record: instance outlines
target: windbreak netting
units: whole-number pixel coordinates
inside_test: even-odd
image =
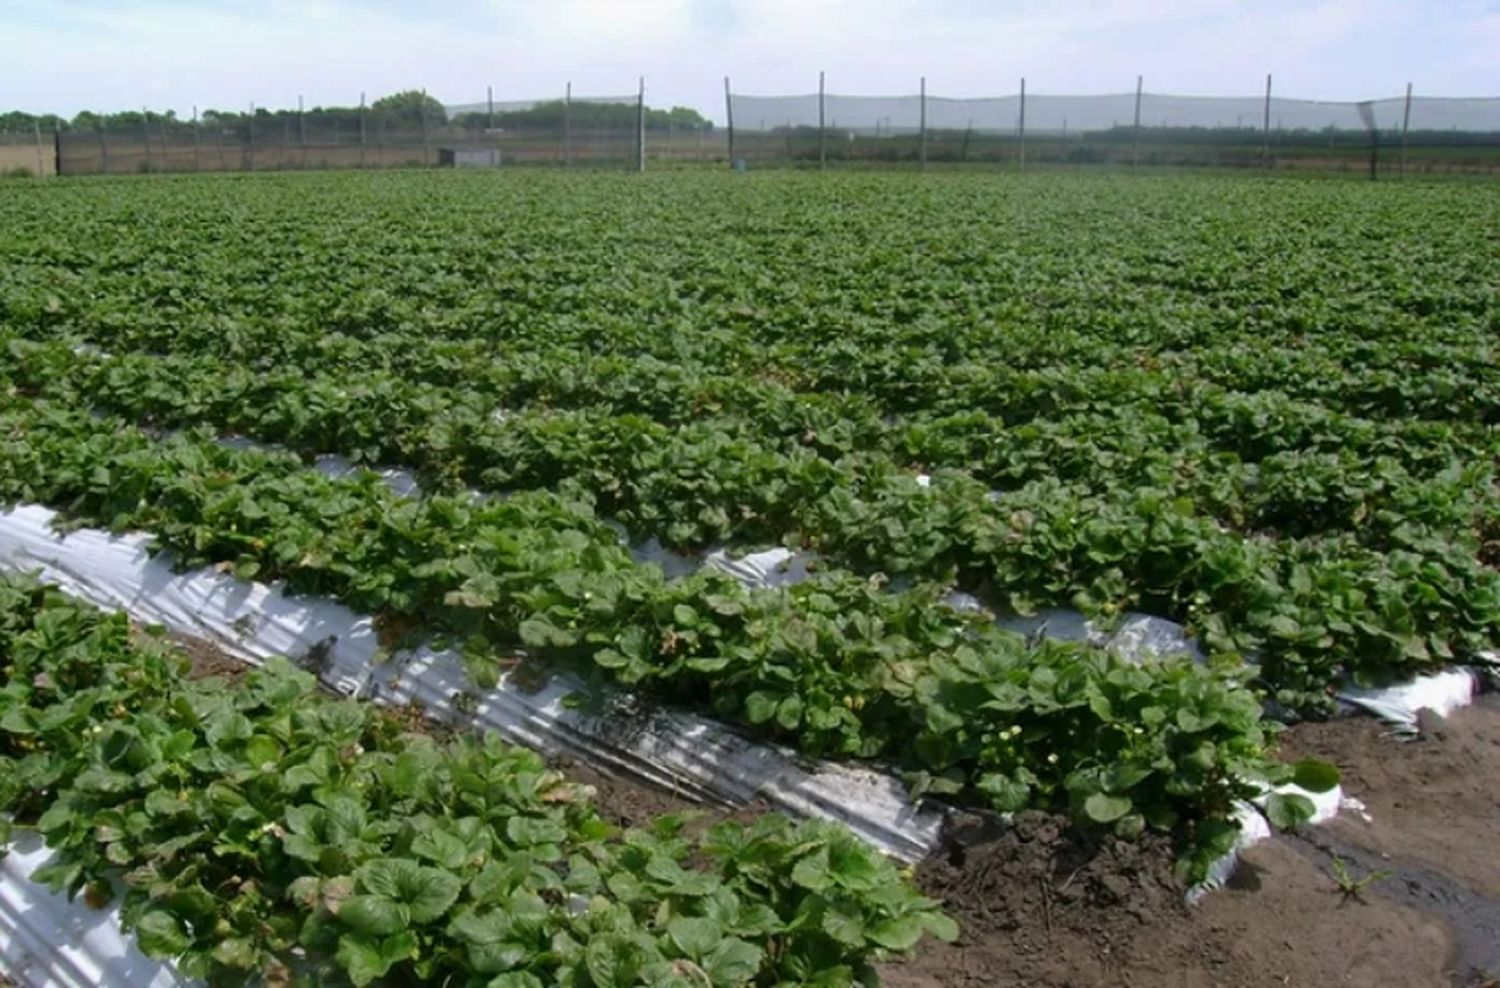
[[[60,135],[54,152],[50,133],[45,156],[64,174],[446,166],[498,167],[528,165],[635,168],[640,164],[640,137],[644,115],[645,157],[651,161],[725,159],[725,132],[692,109],[642,107],[640,95],[560,96],[550,99],[477,101],[444,104],[426,96],[408,98],[396,104],[271,110],[259,107],[236,111],[206,110],[191,119],[155,112],[81,113]]]
[[[1033,93],[962,99],[931,94],[878,97],[819,94],[729,97],[734,157],[749,163],[896,162],[1124,163],[1194,166],[1317,168],[1343,170],[1488,171],[1500,168],[1500,99],[1412,97],[1399,96],[1365,101],[1316,101],[1270,96],[1182,96],[1144,91],[1084,96]]]
[[[54,133],[53,129],[29,128],[11,129],[0,127],[0,177],[25,176],[47,176],[55,173]]]
[[[59,138],[57,167],[61,174],[122,174],[193,171],[250,171],[299,169],[413,167],[436,164],[452,130],[435,105],[430,112],[376,110],[356,107],[298,110],[205,111],[196,119],[182,119],[173,114],[130,112],[104,115],[80,114]]]
[[[482,101],[445,107],[464,147],[469,150],[496,149],[499,164],[543,164],[628,167],[637,161],[639,96],[559,96],[555,98],[518,101]]]

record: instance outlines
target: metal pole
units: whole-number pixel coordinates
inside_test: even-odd
[[[427,97],[427,92],[425,86],[421,91],[421,100],[419,112],[421,128],[421,132],[423,156],[423,161],[424,167],[428,162],[428,135],[426,109]]]
[[[45,168],[40,123],[39,118],[33,118],[36,149],[37,163],[37,178],[45,177]]]
[[[104,119],[101,114],[97,119],[96,127],[99,141],[101,161],[101,165],[100,169],[102,173],[108,173],[109,169],[109,164],[107,144],[104,128]]]
[[[819,142],[819,154],[820,168],[826,168],[825,90],[825,73],[820,70],[819,77],[818,110]]]
[[[300,165],[305,170],[307,166],[307,150],[305,130],[304,101],[303,96],[299,93],[298,100],[298,121],[300,156],[301,160]]]
[[[149,110],[143,105],[142,112],[142,134],[144,157],[147,173],[153,170],[150,139],[148,123]]]
[[[1026,99],[1026,82],[1023,76],[1020,81],[1020,99],[1018,123],[1019,137],[1019,170],[1024,171],[1025,163],[1025,121]]]
[[[645,92],[644,77],[642,76],[639,81],[637,116],[637,131],[638,171],[644,172],[646,164],[646,112],[644,100]]]
[[[920,132],[919,141],[920,167],[925,171],[927,164],[927,115],[926,82],[925,76],[920,79]]]
[[[249,171],[255,170],[255,149],[254,134],[255,106],[252,101],[249,105],[248,134],[248,151]]]
[[[1134,110],[1134,123],[1133,127],[1134,135],[1132,162],[1133,167],[1138,166],[1139,159],[1140,125],[1143,77],[1138,75],[1135,95]]]
[[[362,91],[360,95],[360,100],[358,118],[359,140],[360,149],[359,156],[360,168],[366,167],[367,128],[366,123],[366,94]]]
[[[1272,90],[1272,75],[1268,73],[1266,79],[1266,83],[1263,118],[1262,169],[1269,169],[1270,164],[1269,151],[1269,138]]]
[[[730,80],[727,75],[724,79],[724,86],[726,110],[727,136],[727,144],[729,163],[734,168],[735,156],[734,122]]]
[[[194,133],[194,171],[201,171],[201,128],[198,116],[198,109],[195,104],[193,107],[193,116],[192,120]]]
[[[565,168],[571,167],[572,151],[571,106],[571,80],[566,85],[564,107],[564,164]]]
[[[1408,82],[1406,89],[1401,140],[1400,177],[1404,179],[1406,175],[1407,159],[1407,138],[1411,113],[1412,97],[1412,83]]]
[[[487,130],[493,131],[494,127],[494,111],[493,90],[493,86],[487,86]]]

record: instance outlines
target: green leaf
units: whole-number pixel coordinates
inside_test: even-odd
[[[830,905],[823,915],[822,929],[830,936],[849,947],[856,948],[863,946],[865,926],[863,914],[856,908],[844,903],[835,903]]]
[[[670,938],[684,956],[694,960],[701,958],[718,944],[723,935],[718,923],[711,919],[705,918],[677,917],[668,922],[667,931]]]
[[[535,975],[525,972],[508,972],[496,976],[487,983],[486,988],[544,988],[544,983]]]
[[[745,711],[747,719],[753,724],[763,724],[777,714],[779,701],[773,694],[762,692],[754,692],[745,697]]]
[[[407,888],[405,901],[409,907],[412,922],[419,924],[431,923],[444,916],[457,899],[462,889],[462,882],[457,876],[442,870],[424,867],[420,869],[414,880]]]
[[[382,895],[353,895],[340,904],[337,914],[339,922],[350,929],[368,937],[388,936],[403,931],[411,924],[412,916],[408,906]]]
[[[923,914],[922,921],[926,930],[936,938],[945,942],[955,942],[961,933],[957,922],[941,912],[932,911]]]
[[[762,948],[741,939],[732,937],[723,939],[700,961],[700,965],[711,980],[715,988],[739,988],[752,982],[761,966],[764,953]]]
[[[919,915],[907,914],[876,923],[868,928],[866,935],[868,939],[881,946],[894,951],[906,951],[915,945],[920,939],[924,930],[923,920]]]
[[[1114,796],[1103,793],[1094,793],[1085,800],[1084,811],[1087,817],[1094,822],[1104,824],[1114,822],[1132,811],[1133,804],[1131,799],[1121,796]]]
[[[392,967],[415,956],[418,949],[418,942],[415,936],[408,931],[382,940],[376,940],[348,935],[340,938],[335,960],[348,972],[351,981],[360,988],[386,976]]]
[[[229,938],[217,943],[212,952],[213,959],[224,966],[245,970],[253,969],[257,960],[257,951],[252,941],[246,938]]]
[[[1275,829],[1283,831],[1292,829],[1311,819],[1315,812],[1315,805],[1306,797],[1295,794],[1272,793],[1266,800],[1265,812],[1268,820]]]
[[[1331,791],[1339,784],[1340,774],[1337,768],[1326,762],[1317,759],[1307,758],[1293,764],[1293,780],[1296,785],[1310,792],[1319,793]]]
[[[801,723],[803,705],[801,699],[795,696],[789,696],[781,701],[777,708],[776,718],[779,725],[789,731],[795,730]]]
[[[521,816],[513,816],[506,823],[506,836],[517,845],[523,847],[551,844],[560,844],[566,840],[568,831],[552,819]]]
[[[792,881],[795,885],[815,891],[825,889],[833,884],[834,878],[829,865],[829,852],[827,846],[823,846],[801,858],[794,867],[791,875]]]
[[[134,930],[140,949],[149,956],[160,958],[174,958],[182,954],[190,947],[192,942],[176,918],[168,913],[158,909],[144,913]]]

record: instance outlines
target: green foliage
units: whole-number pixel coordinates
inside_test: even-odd
[[[324,697],[308,674],[276,660],[237,686],[187,681],[181,656],[150,643],[135,645],[123,615],[103,615],[26,581],[6,579],[0,590],[0,811],[41,832],[59,857],[35,877],[60,890],[108,898],[113,879],[123,880],[122,918],[147,954],[174,959],[183,973],[222,985],[285,981],[292,966],[310,983],[374,982],[600,986],[834,984],[871,983],[871,962],[909,952],[926,933],[952,940],[955,925],[909,887],[889,862],[840,827],[765,816],[751,826],[720,824],[695,840],[683,837],[681,819],[662,818],[649,830],[618,832],[595,815],[583,790],[546,768],[538,756],[490,738],[437,743],[371,706]]]
[[[1249,777],[1286,775],[1262,759],[1268,729],[1247,714],[1259,699],[1310,715],[1329,711],[1337,683],[1405,676],[1480,657],[1500,625],[1495,370],[1488,244],[1474,219],[1496,196],[1490,186],[1278,184],[1226,180],[952,176],[918,186],[898,175],[777,176],[762,183],[689,173],[661,181],[592,176],[333,176],[141,184],[127,197],[80,185],[65,200],[22,182],[4,190],[0,288],[0,498],[48,502],[80,521],[149,530],[179,559],[334,597],[463,646],[480,683],[521,652],[730,720],[813,754],[878,758],[907,771],[918,789],[963,801],[1058,808],[1100,827],[1170,826],[1183,835],[1192,868],[1229,833],[1225,807]],[[1135,670],[1078,647],[1029,648],[940,606],[939,586],[969,589],[997,613],[1073,605],[1105,624],[1131,608],[1182,621],[1224,668],[1157,663]],[[708,574],[672,582],[629,559],[603,517],[672,547],[782,544],[817,552],[818,578],[789,592],[756,595]],[[302,460],[327,452],[416,470],[428,494],[396,498],[370,478],[315,478]],[[235,453],[215,446],[226,432],[284,445],[294,456]],[[1280,824],[1295,825],[1308,807],[1292,796],[1268,805]],[[508,498],[474,502],[465,486]]]
[[[371,104],[371,111],[412,126],[419,126],[425,123],[431,126],[442,124],[447,118],[446,110],[441,103],[421,90],[406,90],[378,98]]]
[[[1350,870],[1347,861],[1335,854],[1332,859],[1331,873],[1341,897],[1341,901],[1357,900],[1362,901],[1364,890],[1371,886],[1394,876],[1394,872],[1390,870],[1376,870],[1367,872],[1363,877],[1356,878]]]

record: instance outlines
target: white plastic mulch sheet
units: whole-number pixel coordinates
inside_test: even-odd
[[[130,939],[121,933],[117,909],[94,910],[31,881],[29,876],[52,857],[38,835],[20,833],[0,862],[0,972],[29,988],[96,988],[103,985],[127,988],[176,988],[192,984],[171,967],[144,956]]]

